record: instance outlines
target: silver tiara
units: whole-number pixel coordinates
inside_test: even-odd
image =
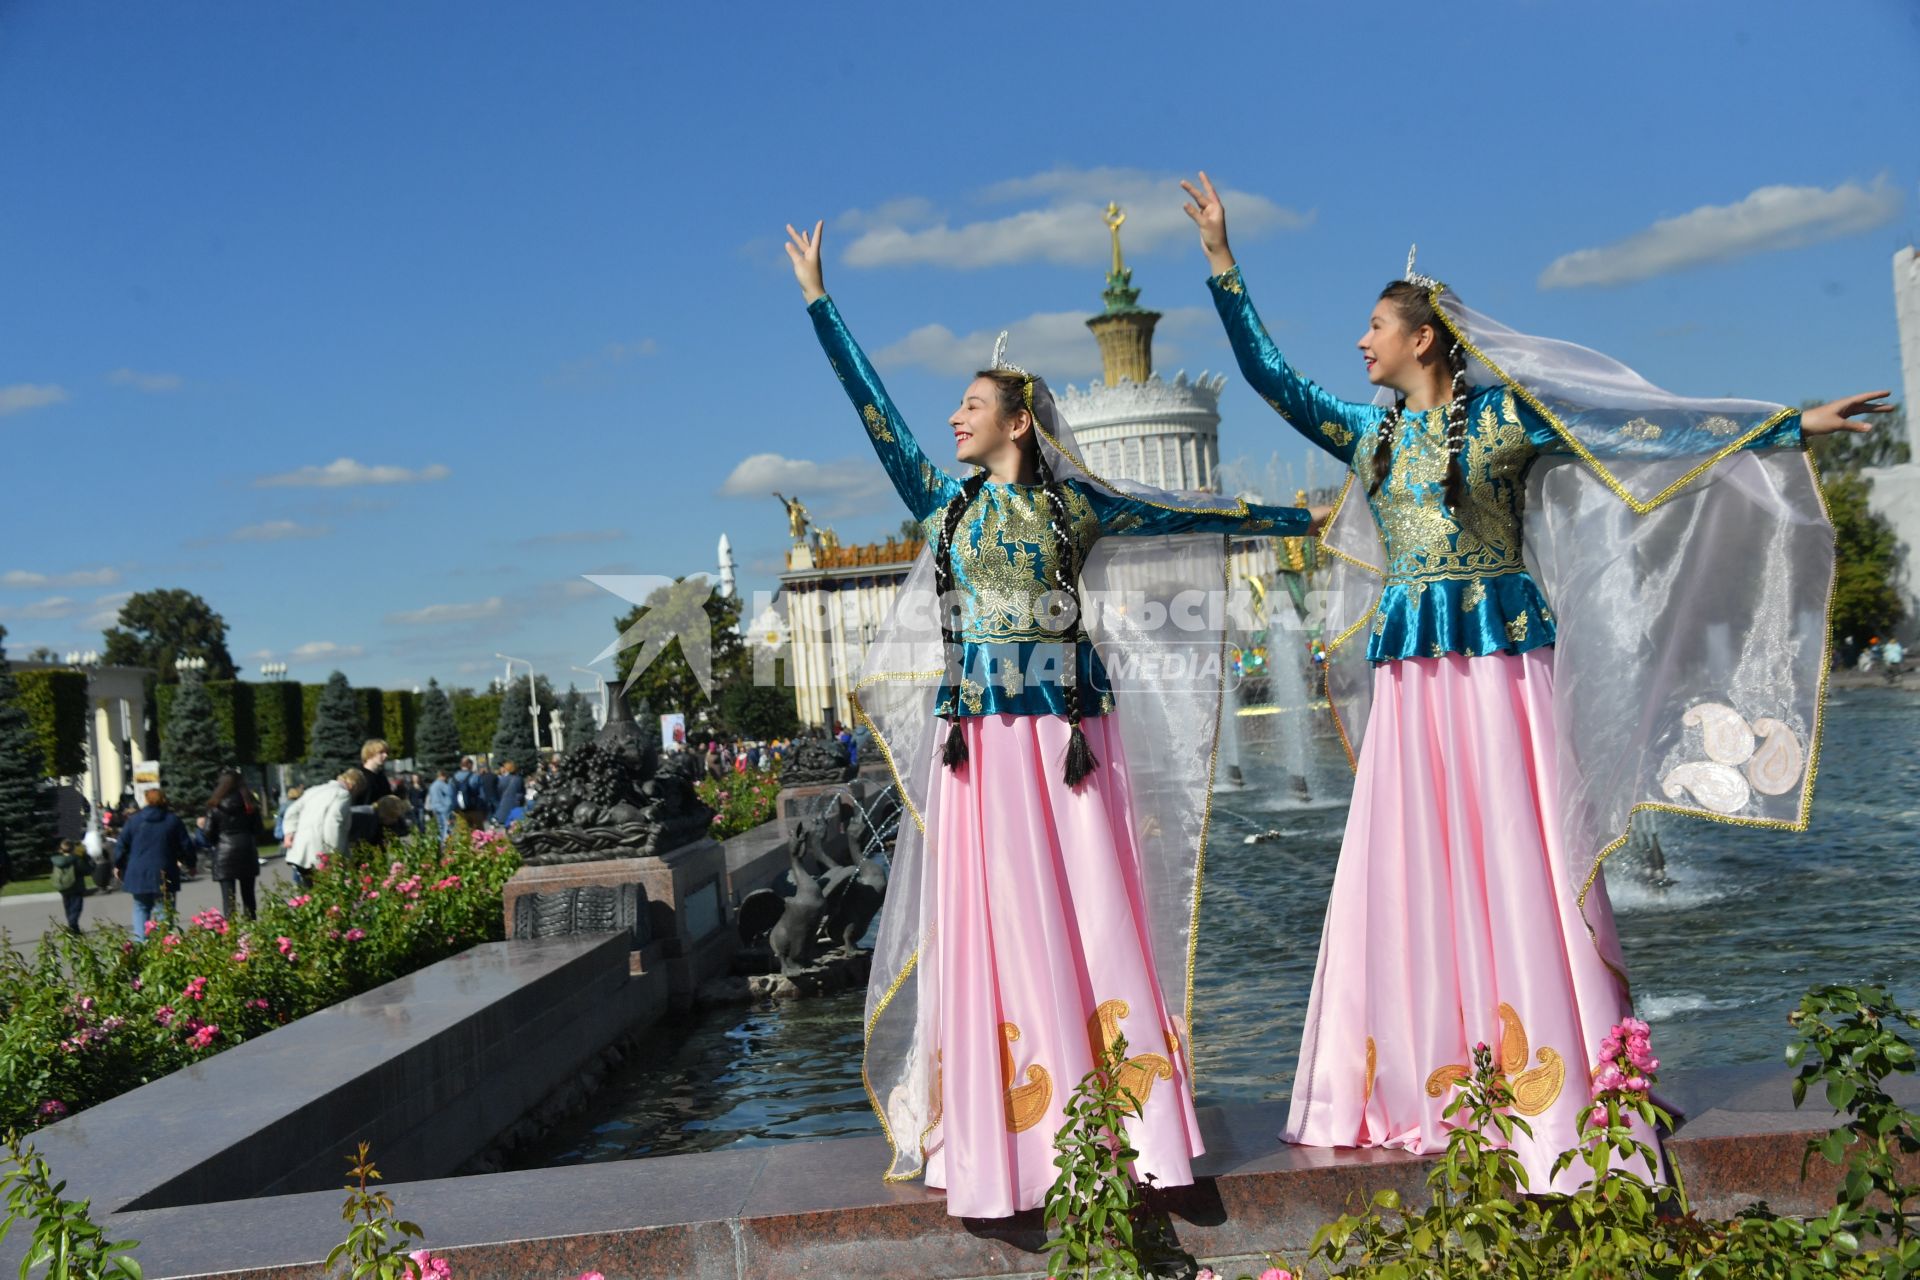
[[[995,340],[991,362],[989,366],[990,370],[1014,372],[1026,378],[1031,378],[1029,371],[1006,360],[1005,356],[1009,335],[1008,331],[1002,329]]]
[[[1440,281],[1432,277],[1416,272],[1415,267],[1417,244],[1410,245],[1406,261],[1404,276],[1405,280],[1430,290],[1441,285]]]

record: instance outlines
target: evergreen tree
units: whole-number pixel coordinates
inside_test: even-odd
[[[167,728],[162,741],[161,778],[173,809],[190,822],[204,810],[216,784],[220,768],[230,753],[222,744],[212,702],[198,673],[183,673],[171,706]]]
[[[305,769],[309,783],[324,782],[335,778],[347,768],[358,768],[361,762],[360,749],[366,739],[360,713],[347,678],[342,672],[333,671],[316,705]]]
[[[44,875],[58,841],[53,792],[44,779],[45,756],[6,660],[4,649],[5,628],[0,625],[0,825],[16,879]]]
[[[461,753],[459,739],[450,703],[446,694],[431,678],[423,698],[415,739],[416,761],[424,772],[431,773],[443,768],[451,771],[457,768]]]
[[[572,750],[593,740],[598,730],[594,708],[590,699],[571,685],[562,702],[564,714],[565,742],[568,749]]]
[[[496,766],[509,760],[514,761],[523,772],[529,772],[539,764],[540,755],[529,712],[529,690],[526,680],[516,680],[508,686],[502,695],[496,729],[491,746],[492,756]]]

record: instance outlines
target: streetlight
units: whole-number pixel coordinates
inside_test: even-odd
[[[288,672],[288,665],[283,662],[269,662],[261,665],[259,669],[261,675],[267,679],[276,681],[283,680]]]
[[[184,672],[203,673],[207,667],[207,661],[203,656],[177,658],[174,663],[177,672],[186,671]]]
[[[529,695],[529,711],[534,743],[537,752],[540,739],[540,729],[539,706],[534,676],[534,667],[530,661],[496,652],[494,656],[506,663],[506,679],[503,692],[510,688],[513,678],[513,664],[519,663],[528,667]],[[527,764],[538,767],[537,760]]]

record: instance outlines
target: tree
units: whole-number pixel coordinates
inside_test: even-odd
[[[793,691],[783,685],[765,685],[754,682],[750,677],[733,679],[719,691],[717,701],[721,723],[727,731],[739,737],[763,740],[795,735],[800,728]]]
[[[358,768],[361,762],[360,749],[365,739],[360,707],[344,674],[335,670],[330,675],[315,707],[305,772],[309,782],[323,782],[335,778],[347,768]]]
[[[1871,637],[1887,635],[1904,616],[1905,608],[1894,581],[1899,561],[1898,539],[1889,522],[1869,509],[1870,482],[1855,471],[1839,471],[1821,482],[1836,535],[1836,571],[1831,619],[1834,639],[1843,644],[1849,636],[1863,647]]]
[[[529,715],[529,693],[527,680],[516,680],[503,691],[491,751],[496,762],[514,761],[523,772],[531,771],[540,761],[539,747]]]
[[[162,589],[135,593],[120,607],[118,625],[104,632],[106,664],[151,667],[160,683],[173,683],[179,679],[174,664],[179,657],[203,657],[207,665],[203,674],[210,679],[236,679],[236,667],[226,645],[227,627],[223,618],[198,594],[182,589]]]
[[[6,660],[4,649],[5,627],[0,625],[0,831],[4,832],[15,876],[25,878],[45,873],[58,842],[53,792],[44,779],[45,754]]]
[[[222,742],[213,704],[198,674],[190,673],[181,681],[174,695],[162,743],[161,780],[175,811],[187,816],[189,821],[206,808],[222,765],[232,753]]]
[[[623,686],[644,640],[652,634],[665,644],[634,682],[631,692],[662,713],[687,712],[690,725],[698,722],[712,707],[684,653],[673,624],[681,613],[687,612],[704,579],[681,579],[652,593],[644,606],[637,607],[614,621],[621,636],[636,641],[614,654],[616,674],[612,683],[616,690]],[[706,617],[705,631],[714,693],[738,675],[750,675],[750,659],[738,633],[741,603],[737,597],[723,597],[710,591],[699,604]],[[659,630],[649,634],[649,624]]]
[[[416,757],[423,770],[430,772],[442,769],[455,770],[461,754],[459,739],[448,697],[435,680],[430,679],[422,701],[416,735]]]
[[[595,711],[589,698],[571,685],[562,700],[564,730],[566,747],[570,750],[592,741],[597,733]]]

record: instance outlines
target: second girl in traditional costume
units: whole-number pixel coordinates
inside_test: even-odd
[[[1357,347],[1388,403],[1342,401],[1295,372],[1266,333],[1227,241],[1222,203],[1204,174],[1186,187],[1213,275],[1208,284],[1245,378],[1290,425],[1352,472],[1321,544],[1333,555],[1327,686],[1345,737],[1357,745],[1355,789],[1323,934],[1285,1139],[1314,1146],[1392,1146],[1425,1153],[1445,1147],[1444,1111],[1479,1042],[1489,1044],[1532,1136],[1515,1139],[1532,1191],[1546,1191],[1555,1155],[1578,1144],[1594,1048],[1632,1007],[1600,861],[1624,841],[1632,812],[1656,807],[1749,826],[1804,829],[1818,749],[1834,539],[1801,440],[1819,432],[1867,429],[1849,415],[1883,410],[1884,391],[1798,413],[1774,404],[1674,397],[1594,351],[1517,333],[1468,309],[1441,282],[1409,274],[1383,291]],[[1553,1189],[1577,1186],[1585,1167],[1575,1164]]]

